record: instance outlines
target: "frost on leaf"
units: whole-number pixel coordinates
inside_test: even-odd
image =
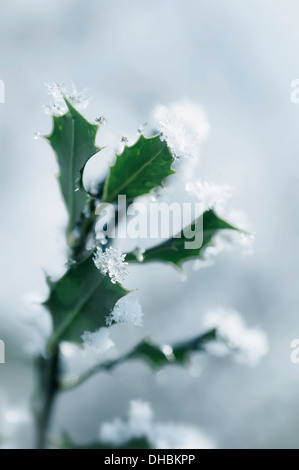
[[[106,120],[105,116],[101,115],[103,116],[99,116],[95,118],[95,120],[96,124],[101,125],[106,125],[107,123],[107,118]]]
[[[99,246],[94,256],[94,264],[104,276],[108,274],[113,284],[117,282],[123,282],[127,274],[127,269],[128,263],[125,262],[126,255],[121,253],[117,250],[109,246],[104,252]]]
[[[80,343],[82,334],[86,331],[94,331],[101,327],[105,326],[105,319],[110,313],[118,299],[129,292],[118,283],[112,283],[109,277],[100,273],[95,266],[93,260],[93,255],[91,252],[85,259],[70,266],[63,276],[55,282],[48,279],[48,283],[50,290],[48,298],[44,304],[51,314],[54,328],[48,347],[52,348],[62,341],[68,341]]]
[[[171,423],[156,423],[153,419],[153,414],[149,404],[140,400],[131,401],[127,420],[115,419],[114,421],[103,423],[100,428],[99,436],[101,441],[116,447],[121,445],[133,439],[147,438],[152,448],[161,449],[209,449],[214,448],[214,444],[199,430],[195,427]]]
[[[87,89],[79,92],[76,88],[73,82],[71,82],[71,86],[69,89],[66,85],[57,83],[46,83],[48,94],[53,98],[53,104],[44,106],[45,112],[48,114],[53,114],[57,116],[61,116],[67,112],[68,110],[67,106],[63,97],[66,97],[68,100],[76,109],[81,110],[85,109],[89,105],[90,99],[87,95]]]
[[[107,359],[107,352],[114,346],[114,342],[109,338],[109,329],[105,328],[101,328],[95,332],[90,332],[88,331],[84,332],[81,338],[83,342],[81,347],[75,343],[67,342],[62,342],[60,347],[61,353],[63,380],[67,382],[70,381],[75,380],[88,369],[98,364]]]
[[[90,349],[95,351],[97,353],[103,353],[115,344],[113,342],[109,336],[109,330],[106,328],[101,328],[95,332],[85,331],[81,337],[83,342],[82,348],[86,350]]]
[[[187,100],[174,103],[168,107],[161,105],[157,106],[153,112],[153,118],[159,131],[162,133],[161,139],[166,141],[175,158],[188,157],[194,157],[198,155],[200,144],[205,140],[208,135],[210,127],[203,109],[199,106]]]
[[[220,232],[215,236],[214,245],[206,248],[205,255],[205,260],[213,264],[212,258],[222,252],[227,252],[234,251],[239,252],[241,256],[245,258],[253,254],[253,247],[255,239],[255,235],[245,230],[250,230],[250,225],[246,216],[242,211],[232,210],[223,210],[224,217],[228,220],[235,226],[240,227],[246,231],[232,231]],[[198,266],[194,265],[194,269],[196,270]]]
[[[230,198],[232,194],[232,190],[230,186],[225,184],[219,185],[205,181],[198,180],[186,184],[186,190],[189,194],[194,195],[204,204],[205,211],[206,210],[214,208],[214,209],[221,210],[226,202]]]
[[[141,306],[137,299],[132,299],[129,294],[118,300],[115,305],[113,310],[110,315],[106,319],[106,324],[111,325],[114,323],[124,324],[129,325],[142,326],[143,322],[143,314]]]
[[[252,231],[252,228],[247,216],[243,211],[234,209],[230,209],[225,211],[225,217],[229,220],[236,226],[242,227],[244,231],[237,234],[230,234],[231,236],[229,239],[230,244],[240,249],[241,252],[245,257],[253,254],[254,243],[255,239],[255,235]]]
[[[238,362],[253,366],[258,364],[261,358],[268,353],[268,342],[266,334],[260,328],[248,328],[239,313],[233,310],[227,310],[220,309],[207,313],[204,322],[206,327],[216,329],[219,342],[209,343],[206,349],[210,352],[216,355],[227,355],[234,352],[234,359]]]
[[[219,231],[215,236],[213,244],[206,248],[204,254],[204,260],[196,260],[193,265],[194,270],[201,269],[213,265],[213,258],[220,253],[226,251],[238,250],[245,257],[253,253],[254,234],[252,233],[250,224],[245,214],[241,211],[226,208],[226,204],[232,195],[232,188],[228,185],[219,185],[205,181],[197,180],[191,181],[186,184],[186,191],[191,195],[196,196],[203,205],[205,210],[216,209],[218,215],[222,218],[229,221],[233,226],[241,228],[242,230]]]

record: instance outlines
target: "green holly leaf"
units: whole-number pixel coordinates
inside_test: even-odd
[[[183,262],[192,259],[204,259],[204,250],[209,246],[214,245],[214,238],[217,232],[228,229],[231,230],[241,231],[241,230],[222,219],[212,210],[208,210],[191,225],[187,227],[174,237],[169,239],[155,247],[149,249],[145,251],[141,258],[136,251],[127,254],[126,261],[143,263],[155,261],[170,263],[180,268]],[[194,248],[187,248],[188,244],[196,239],[197,236],[201,246]]]
[[[119,449],[127,450],[132,449],[144,449],[146,450],[151,449],[150,445],[147,439],[145,438],[135,438],[137,439],[132,439],[122,444],[117,446],[113,446],[106,443],[98,442],[85,446],[77,446],[74,448],[81,449],[93,450],[100,449],[104,449],[108,450]]]
[[[121,154],[117,154],[115,164],[110,168],[110,172],[105,184],[103,196],[103,202],[110,203],[116,203],[119,195],[126,195],[127,201],[131,201],[139,196],[147,194],[156,187],[163,187],[163,179],[176,172],[172,169],[173,157],[165,141],[162,142],[159,135],[147,138],[142,134],[136,143],[132,146],[126,146]]]
[[[204,350],[206,344],[217,339],[216,333],[217,335],[216,328],[209,331],[190,340],[185,341],[172,346],[168,345],[157,345],[146,339],[137,345],[125,359],[142,359],[147,361],[153,368],[159,368],[167,364],[183,364],[187,362],[191,353]]]
[[[56,154],[59,166],[59,173],[58,178],[61,190],[69,215],[68,233],[70,233],[79,220],[88,198],[88,196],[83,189],[82,181],[83,173],[86,164],[90,158],[101,150],[95,143],[96,136],[99,126],[89,122],[71,105],[69,101],[65,98],[66,103],[68,108],[68,112],[61,116],[52,115],[53,121],[53,129],[51,134],[45,137],[50,144]]]
[[[117,446],[113,446],[106,443],[98,442],[93,443],[88,445],[80,446],[81,445],[71,443],[70,447],[67,448],[70,449],[77,449],[94,450],[107,449],[105,450],[122,449],[145,449],[147,450],[151,448],[149,443],[147,439],[146,438],[142,438],[138,439],[136,438]]]
[[[99,328],[106,325],[105,319],[110,313],[118,299],[119,299],[129,292],[118,283],[113,284],[108,276],[104,276],[95,266],[92,257],[91,253],[86,259],[71,266],[61,279],[56,282],[48,281],[50,289],[49,297],[44,304],[46,308],[50,311],[53,321],[54,331],[49,343],[50,349],[63,340],[74,342],[80,342],[81,335],[86,331],[94,331]]]
[[[143,340],[130,351],[126,354],[116,359],[103,362],[94,366],[88,370],[78,378],[73,381],[64,382],[62,378],[60,385],[61,390],[69,390],[82,384],[92,376],[97,373],[104,371],[110,371],[129,360],[144,360],[155,369],[160,368],[168,364],[178,364],[183,365],[187,363],[191,354],[195,352],[204,351],[207,344],[214,341],[219,340],[216,329],[212,329],[191,339],[172,345],[167,344],[159,345],[154,343],[147,338]]]
[[[118,446],[113,446],[109,444],[100,441],[96,442],[86,445],[79,445],[73,442],[69,435],[64,431],[61,442],[56,446],[62,449],[74,449],[97,450],[104,449],[108,450],[117,449],[145,449],[147,450],[151,448],[150,444],[146,438],[147,437],[134,438]]]

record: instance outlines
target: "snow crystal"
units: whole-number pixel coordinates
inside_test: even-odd
[[[106,120],[105,116],[101,115],[103,116],[99,116],[95,118],[95,123],[99,125],[106,125],[107,123],[107,118]]]
[[[87,95],[87,89],[80,92],[76,89],[75,85],[71,81],[71,88],[66,87],[66,85],[57,83],[46,83],[48,94],[52,97],[54,102],[53,105],[48,105],[44,106],[45,112],[48,114],[53,114],[57,116],[61,116],[66,113],[68,109],[63,97],[66,97],[69,101],[75,108],[80,110],[84,109],[89,105],[90,99]]]
[[[224,251],[238,250],[244,258],[253,254],[253,246],[255,239],[255,235],[250,232],[250,226],[247,217],[242,211],[232,210],[218,212],[219,216],[228,221],[232,225],[239,228],[244,231],[232,230],[219,231],[214,238],[214,246],[207,247],[204,253],[207,258],[214,256]]]
[[[107,352],[114,346],[114,342],[109,338],[109,329],[105,328],[100,328],[99,330],[93,333],[88,331],[84,332],[81,338],[83,342],[81,347],[77,344],[66,342],[61,342],[61,352],[62,364],[63,378],[66,382],[71,381],[76,379],[88,369],[102,362],[107,359]]]
[[[165,424],[158,424],[154,427],[152,435],[152,441],[157,449],[213,449],[214,445],[209,438],[208,438],[195,427],[182,425],[176,425],[172,423]]]
[[[34,140],[39,140],[41,138],[41,134],[38,132],[34,133],[34,137],[33,135]]]
[[[147,123],[143,123],[145,124],[141,124],[137,130],[137,133],[140,134],[144,134],[145,130],[147,126]]]
[[[130,403],[130,410],[129,412],[130,420],[136,423],[140,421],[141,422],[151,421],[153,416],[153,413],[151,407],[148,403],[141,400],[132,400]]]
[[[261,358],[267,354],[268,350],[268,342],[266,334],[260,328],[247,328],[242,318],[239,313],[233,310],[216,309],[218,310],[210,312],[206,315],[204,323],[207,328],[217,328],[217,338],[224,343],[217,343],[206,346],[209,351],[217,355],[226,355],[234,351],[234,357],[237,362],[247,364],[252,366],[257,365]]]
[[[227,220],[233,225],[241,229],[245,232],[231,231],[226,234],[230,238],[229,242],[235,246],[240,248],[244,256],[249,256],[253,254],[253,246],[255,239],[255,235],[252,231],[251,225],[245,213],[242,211],[234,209],[231,209],[224,212],[222,216]]]
[[[193,266],[192,267],[194,271],[197,271],[201,269],[205,269],[214,265],[213,260],[209,259],[204,260],[198,259],[193,262]]]
[[[118,446],[132,439],[131,431],[126,423],[121,419],[117,418],[112,421],[104,423],[101,426],[99,435],[102,442],[112,444]]]
[[[130,407],[128,415],[128,420],[126,421],[117,418],[110,422],[103,423],[100,428],[100,440],[106,443],[111,443],[115,445],[119,445],[134,438],[139,438],[147,436],[151,433],[152,417],[152,411],[149,404],[140,400],[130,401]]]
[[[227,201],[232,195],[232,190],[230,186],[225,184],[219,185],[205,181],[196,180],[198,181],[187,183],[186,190],[189,194],[194,195],[204,204],[205,210],[213,208],[217,209],[222,208]]]
[[[204,260],[195,260],[193,264],[193,270],[195,271],[212,266],[213,266],[214,262],[214,257],[223,252],[237,251],[244,258],[253,254],[253,245],[255,238],[254,234],[246,233],[241,232],[236,230],[226,230],[217,232],[213,239],[213,244],[204,248]]]
[[[126,255],[121,253],[117,250],[111,247],[107,248],[104,252],[99,246],[94,257],[94,261],[95,265],[100,271],[104,275],[108,274],[113,284],[117,282],[122,282],[125,278],[127,274],[127,269],[128,263],[125,262]]]
[[[99,435],[101,441],[112,445],[119,446],[133,439],[145,437],[149,441],[153,448],[162,449],[209,449],[214,448],[213,443],[195,427],[187,426],[179,424],[167,423],[165,424],[153,422],[153,414],[150,405],[142,401],[138,400],[131,402],[127,420],[116,419],[113,421],[102,424],[100,428]]]
[[[153,112],[153,117],[159,130],[162,134],[162,140],[166,140],[167,143],[175,158],[186,157],[193,157],[198,155],[200,144],[205,140],[208,135],[210,127],[203,109],[199,106],[187,100],[174,103],[168,107],[161,105],[157,106]]]
[[[140,303],[137,299],[131,299],[130,295],[126,295],[117,301],[110,315],[106,319],[106,324],[111,326],[114,322],[116,323],[129,325],[142,326],[143,322],[143,314],[142,309]]]
[[[109,330],[106,328],[100,328],[98,331],[94,332],[85,331],[81,337],[83,344],[83,349],[88,350],[90,349],[95,351],[97,353],[102,353],[114,345],[113,341],[109,338]]]
[[[232,209],[227,211],[225,203],[231,195],[231,188],[225,184],[221,186],[207,183],[206,181],[202,182],[198,182],[186,184],[186,190],[191,194],[195,194],[201,202],[204,201],[205,209],[216,208],[218,216],[229,222],[233,226],[241,230],[222,230],[217,232],[213,238],[213,244],[204,249],[204,260],[197,260],[192,264],[195,271],[199,269],[208,267],[214,264],[212,258],[222,252],[239,251],[242,257],[246,257],[253,254],[253,247],[255,236],[251,231],[251,227],[245,214],[241,211]]]

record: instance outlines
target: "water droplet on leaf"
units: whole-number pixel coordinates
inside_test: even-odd
[[[143,248],[138,247],[135,251],[136,255],[136,260],[137,258],[138,262],[143,262],[144,260],[144,256],[145,250]]]

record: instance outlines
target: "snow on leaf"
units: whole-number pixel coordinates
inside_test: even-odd
[[[149,441],[151,448],[162,449],[210,449],[214,448],[214,443],[195,427],[181,424],[169,423],[156,423],[153,419],[153,413],[149,404],[140,400],[131,400],[128,416],[126,420],[122,420],[118,418],[111,422],[103,423],[100,428],[99,435],[100,441],[107,443],[116,447],[120,446],[131,440],[144,437]]]
[[[141,306],[138,299],[132,299],[130,295],[126,295],[128,296],[123,297],[117,301],[112,312],[106,319],[106,324],[110,326],[114,323],[129,325],[142,326],[143,322],[143,314]]]
[[[94,332],[85,331],[81,337],[82,341],[82,347],[74,343],[66,342],[62,342],[60,346],[63,378],[64,381],[70,381],[75,380],[88,369],[106,360],[107,358],[107,352],[114,346],[114,342],[109,337],[109,328],[101,328]]]
[[[53,104],[51,105],[47,105],[44,107],[46,114],[53,114],[57,116],[61,116],[67,112],[68,110],[64,97],[66,97],[71,104],[75,107],[80,110],[84,110],[88,105],[90,101],[86,89],[79,91],[76,88],[73,82],[71,82],[71,87],[67,87],[65,84],[53,83],[49,82],[45,84],[47,88],[48,95],[52,96]]]
[[[206,181],[196,180],[198,181],[187,183],[186,190],[189,194],[194,195],[203,203],[206,210],[214,208],[218,210],[222,208],[227,201],[232,195],[232,190],[230,186],[225,184],[221,185],[218,185],[214,183],[210,183]]]
[[[89,198],[83,188],[82,180],[85,167],[88,161],[101,150],[95,143],[95,141],[99,126],[88,122],[78,111],[67,98],[63,98],[67,109],[63,115],[52,115],[53,123],[53,128],[51,134],[45,137],[55,152],[59,166],[59,172],[58,179],[62,195],[64,199],[69,217],[68,232],[69,236],[80,219],[84,209]],[[69,241],[75,237],[69,237]]]
[[[206,328],[215,328],[217,333],[218,342],[208,344],[206,349],[210,352],[219,355],[226,355],[233,352],[234,358],[237,362],[247,364],[253,366],[257,365],[262,357],[268,353],[268,342],[266,334],[259,328],[248,328],[239,313],[233,310],[216,309],[215,311],[208,312],[205,317],[204,324]]]
[[[127,261],[134,262],[145,263],[155,261],[170,263],[178,267],[188,260],[205,259],[206,253],[208,249],[214,249],[215,245],[214,240],[215,236],[222,232],[242,231],[241,230],[222,219],[212,210],[208,210],[198,217],[192,225],[183,229],[181,233],[165,241],[158,245],[144,251],[142,258],[138,257],[136,250],[127,254]],[[186,248],[186,242],[195,240],[195,235],[202,239],[202,244],[197,248]],[[186,233],[188,236],[192,234],[193,238],[186,237]]]
[[[162,134],[162,140],[166,141],[175,158],[188,157],[194,157],[198,155],[200,144],[205,140],[208,135],[210,127],[203,109],[199,106],[187,100],[174,103],[168,107],[159,104],[153,111],[153,118],[156,123],[158,129]]]
[[[87,258],[69,267],[67,271],[60,279],[55,282],[48,280],[50,291],[49,297],[44,304],[51,314],[54,327],[54,331],[50,340],[50,348],[62,341],[80,342],[81,338],[85,331],[94,331],[106,325],[105,319],[109,315],[117,300],[128,293],[118,282],[112,283],[109,277],[104,275],[97,270],[92,259],[92,253]]]
[[[106,276],[108,274],[113,284],[117,282],[123,282],[126,277],[127,273],[127,269],[128,263],[125,262],[126,255],[121,253],[117,250],[112,247],[107,248],[104,252],[99,246],[93,258],[95,265],[99,270],[102,274]]]

